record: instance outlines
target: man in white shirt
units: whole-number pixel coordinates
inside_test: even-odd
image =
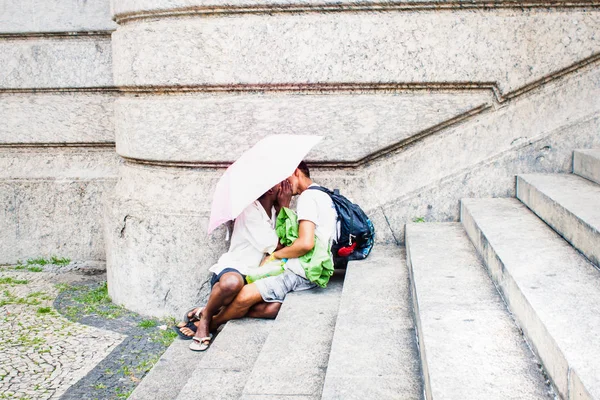
[[[230,320],[252,315],[248,312],[258,306],[271,304],[280,306],[288,292],[311,289],[317,286],[308,280],[298,258],[309,252],[314,246],[315,235],[330,246],[333,241],[337,240],[337,213],[331,199],[327,194],[317,190],[306,190],[311,186],[315,185],[310,178],[310,172],[303,161],[288,179],[293,195],[299,194],[297,206],[297,212],[299,224],[299,238],[290,246],[273,251],[266,261],[287,258],[286,270],[283,274],[262,279],[243,287],[237,296],[223,311],[213,318],[210,328],[215,329],[222,324]]]
[[[186,316],[186,322],[179,324],[175,329],[182,338],[190,338],[194,337],[195,341],[191,344],[190,348],[201,351],[207,348],[209,344],[209,321],[225,306],[229,304],[246,284],[246,275],[249,268],[258,266],[266,254],[271,253],[278,248],[279,242],[274,227],[277,214],[282,206],[288,206],[291,199],[291,187],[286,182],[282,191],[281,184],[277,184],[246,208],[236,219],[231,239],[229,251],[221,256],[217,263],[209,269],[214,275],[211,281],[211,291],[207,304],[204,308],[195,308],[189,311]],[[255,307],[252,311],[253,317],[274,318],[280,308],[266,305]]]

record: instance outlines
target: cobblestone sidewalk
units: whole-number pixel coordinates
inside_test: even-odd
[[[58,293],[57,284],[73,284],[85,278],[72,274],[63,274],[59,275],[45,272],[9,271],[3,270],[0,274],[0,303],[2,307],[2,317],[0,324],[0,398],[35,399],[57,398],[91,370],[119,344],[124,340],[125,335],[72,322],[61,315],[51,306]]]
[[[89,276],[72,267],[60,268],[53,266],[28,266],[29,270],[0,266],[0,399],[118,399],[127,397],[172,341],[171,331],[159,331],[159,321],[144,319],[109,302],[106,292],[105,274]]]

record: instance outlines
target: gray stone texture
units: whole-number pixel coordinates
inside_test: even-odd
[[[117,152],[124,157],[148,160],[195,162],[219,162],[236,160],[248,146],[271,134],[299,134],[323,136],[324,140],[306,157],[312,161],[356,161],[482,105],[492,105],[491,91],[426,92],[422,91],[381,94],[330,93],[314,94],[284,93],[201,94],[171,96],[149,95],[121,97],[115,104],[115,119],[117,123]]]
[[[189,169],[163,168],[123,163],[120,167],[119,178],[114,191],[106,199],[104,218],[107,265],[107,277],[110,295],[115,302],[144,315],[161,316],[178,316],[188,309],[190,303],[203,301],[209,290],[206,281],[210,274],[208,270],[228,247],[225,237],[225,227],[221,228],[211,235],[206,234],[213,188],[221,171],[212,169]]]
[[[491,109],[357,168],[330,168],[314,170],[315,181],[327,186],[338,187],[364,208],[374,221],[379,242],[404,242],[404,223],[420,216],[428,220],[457,221],[459,213],[458,200],[466,196],[514,196],[514,175],[518,173],[547,172],[566,172],[570,169],[572,149],[600,146],[600,105],[596,100],[600,95],[600,70],[593,65],[541,86],[524,95],[501,104],[495,103]],[[115,201],[107,210],[107,266],[118,274],[111,287],[113,298],[129,307],[139,307],[140,303],[150,302],[157,315],[178,315],[189,298],[202,299],[208,288],[199,288],[198,281],[206,278],[208,269],[226,247],[223,228],[216,233],[219,239],[205,235],[213,188],[223,170],[208,168],[168,168],[128,164],[123,167]],[[192,132],[193,123],[181,122],[174,131],[167,131],[166,123],[161,133],[141,141],[127,134],[121,108],[115,121],[118,148],[132,149],[136,146],[146,146],[146,154],[155,157],[171,157],[168,161],[176,161],[172,148],[166,147],[167,139],[174,143],[190,143],[191,133],[181,140],[167,132]],[[196,104],[197,98],[236,99],[252,98],[248,95],[191,94],[187,96],[128,97],[117,100],[121,105],[154,102],[165,104]],[[141,122],[149,115],[160,112],[158,107],[140,109],[135,106],[135,115],[126,117],[140,133],[147,126]],[[246,136],[232,141],[235,145],[226,149],[221,141],[218,147],[223,153],[248,148],[257,138]],[[125,222],[141,224],[128,240],[120,237]],[[242,112],[231,111],[232,119],[227,125],[253,120]],[[256,93],[256,97],[299,96],[291,94]],[[303,94],[305,105],[322,95],[313,94]],[[157,33],[167,21],[156,21],[151,24]],[[402,117],[402,121],[427,118],[422,114]],[[357,94],[357,98],[366,100],[383,94]],[[325,143],[339,140],[327,129]],[[125,32],[142,25],[136,22],[124,26]],[[179,26],[183,39],[187,28],[185,23]],[[176,294],[168,289],[173,285],[180,285]],[[405,136],[393,136],[385,140],[402,140]],[[178,145],[187,155],[194,152]],[[208,150],[214,161],[218,153]],[[185,117],[191,121],[196,119],[187,113]],[[192,271],[194,284],[187,278]],[[209,27],[214,19],[205,19]],[[152,76],[159,80],[161,71]],[[311,122],[304,115],[300,121]],[[158,118],[153,125],[162,126]],[[167,264],[169,273],[162,274]],[[166,274],[168,281],[160,282]],[[139,313],[149,311],[135,308]],[[182,238],[180,243],[171,238]]]
[[[578,175],[597,183],[600,184],[600,149],[591,149],[587,150],[575,150],[573,157],[573,172]]]
[[[217,336],[201,361],[196,361],[190,365],[193,372],[188,382],[181,390],[177,398],[182,400],[195,399],[233,400],[239,399],[249,376],[273,325],[275,321],[260,319],[242,319],[229,322]]]
[[[0,147],[0,180],[15,183],[28,180],[37,181],[46,179],[57,183],[68,180],[87,180],[99,178],[110,179],[116,179],[118,170],[119,158],[114,151],[114,147],[100,148],[70,147],[34,147],[28,148],[7,146],[9,147]]]
[[[389,7],[394,4],[427,2],[429,0],[419,0],[415,1],[409,0],[394,1],[364,0],[359,3],[352,0],[238,0],[234,1],[230,0],[121,0],[117,1],[113,0],[113,13],[117,18],[131,14],[152,15],[156,13],[163,15],[168,15],[182,11],[198,9],[199,10],[222,10],[228,12],[235,12],[236,7],[245,7],[251,9],[271,9],[275,11],[290,5],[302,7],[311,7],[318,11],[323,7],[332,5],[350,7],[355,6],[370,5],[374,8],[381,6],[383,8]],[[438,4],[445,5],[449,1],[437,1]]]
[[[416,12],[380,13],[321,13],[263,15],[245,14],[216,18],[173,18],[145,21],[122,25],[113,35],[114,76],[117,86],[218,85],[260,83],[419,82],[495,82],[502,93],[508,93],[575,63],[600,51],[600,40],[597,35],[600,16],[589,11],[535,9],[524,12],[520,10],[499,9],[494,11],[471,10],[449,10],[435,14]]]
[[[600,350],[596,337],[600,326],[600,271],[516,199],[463,199],[461,203],[461,220],[470,238],[485,262],[492,278],[501,291],[508,306],[562,397],[570,399],[596,399],[600,397],[600,365],[598,361]]]
[[[206,353],[200,353],[189,351],[189,341],[179,340],[176,339],[160,358],[151,370],[128,398],[130,400],[171,400],[176,398],[179,392],[184,386],[192,375],[196,366],[203,358]]]
[[[576,175],[568,174],[539,174],[535,175],[518,175],[517,180],[517,198],[525,204],[545,222],[555,230],[596,265],[600,267],[600,186]]]
[[[78,92],[70,93],[22,93],[0,94],[0,144],[11,143],[43,144],[48,143],[114,143],[114,111],[113,106],[115,95],[108,93]]]
[[[0,4],[0,33],[20,33],[94,31],[114,30],[117,25],[111,20],[110,7],[110,0],[83,1],[79,0],[22,0],[18,1],[2,0]]]
[[[0,89],[71,88],[113,86],[112,71],[111,40],[106,37],[75,37],[56,38],[6,39],[0,40],[0,63],[3,69],[0,79]]]
[[[408,224],[406,228],[406,246],[411,275],[412,295],[419,339],[419,349],[425,375],[425,394],[428,399],[553,399],[535,359],[506,308],[505,304],[490,280],[474,248],[459,223],[442,224]]]
[[[403,240],[405,223],[417,217],[423,217],[428,221],[456,221],[458,217],[458,200],[462,197],[514,197],[514,175],[521,173],[543,173],[570,172],[572,161],[572,148],[591,148],[600,146],[600,104],[596,99],[600,92],[596,92],[600,75],[600,69],[592,68],[554,82],[512,101],[495,111],[491,110],[422,140],[393,155],[381,159],[364,168],[365,179],[373,199],[382,209],[397,239]]]
[[[275,396],[275,398],[299,397],[309,399],[320,399],[339,307],[339,303],[342,290],[343,276],[334,275],[326,288],[319,288],[288,294],[254,365],[240,399],[258,399]]]
[[[395,246],[376,246],[367,260],[350,262],[347,269],[323,390],[322,400],[343,399],[412,399],[419,398],[422,391],[418,355],[411,309],[409,283],[404,251]]]
[[[101,202],[103,194],[113,189],[116,181],[116,165],[118,161],[113,149],[9,149],[0,149],[0,206],[3,211],[0,215],[0,263],[14,263],[19,259],[55,256],[71,258],[73,260],[105,260]]]

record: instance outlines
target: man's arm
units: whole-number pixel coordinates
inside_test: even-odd
[[[304,255],[314,248],[315,225],[312,221],[306,220],[301,220],[299,223],[299,236],[291,246],[282,248],[274,252],[270,255],[277,259],[288,258],[297,258]]]

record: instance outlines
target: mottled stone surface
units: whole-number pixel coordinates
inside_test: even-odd
[[[288,294],[275,321],[249,376],[240,399],[247,400],[264,398],[270,395],[275,395],[282,399],[288,397],[317,400],[321,398],[322,390],[338,313],[343,281],[343,276],[333,275],[326,288],[318,287],[310,290]]]
[[[176,339],[164,353],[148,374],[131,394],[128,398],[130,400],[160,400],[175,399],[180,390],[186,383],[194,371],[195,367],[207,353],[193,352],[189,349],[189,341]]]
[[[187,383],[181,390],[176,398],[182,400],[186,400],[191,398],[208,399],[232,400],[240,398],[248,377],[252,371],[255,363],[272,328],[277,322],[270,320],[245,318],[228,322],[220,333],[214,338],[209,351],[206,352],[201,361],[196,358],[194,371]]]
[[[114,299],[143,313],[140,304],[150,302],[157,315],[178,315],[190,298],[199,301],[207,294],[207,269],[226,248],[223,228],[210,238],[205,235],[213,189],[223,169],[175,167],[173,163],[229,161],[268,133],[293,132],[324,135],[324,142],[307,157],[315,161],[355,161],[424,132],[482,104],[490,105],[487,110],[359,167],[314,169],[315,182],[338,189],[361,205],[373,219],[379,242],[403,242],[405,223],[415,218],[457,220],[459,199],[467,194],[514,195],[514,173],[563,169],[568,150],[598,143],[600,71],[595,63],[509,101],[502,97],[599,53],[598,13],[577,9],[517,9],[465,10],[455,9],[436,12],[318,12],[197,15],[173,18],[167,14],[124,22],[113,35],[114,83],[132,90],[115,102],[115,129],[118,154],[134,159],[157,161],[166,166],[126,164],[121,170],[119,183],[105,207],[108,277]],[[133,12],[209,5],[201,0],[160,0],[145,2],[131,0],[114,4],[117,17]],[[372,83],[416,84],[421,90],[372,88]],[[213,86],[211,93],[173,93],[173,85],[201,90],[203,85]],[[351,91],[333,88],[339,82],[358,85]],[[132,91],[145,85],[158,88],[155,93]],[[241,93],[227,85],[256,85]],[[323,89],[307,90],[311,84],[332,84]]]
[[[115,116],[117,132],[117,152],[122,156],[148,160],[199,162],[234,161],[248,148],[265,136],[273,134],[298,134],[324,136],[324,140],[306,157],[312,161],[356,161],[484,104],[492,105],[491,90],[453,92],[423,92],[379,94],[375,93],[355,94],[290,94],[286,93],[200,94],[176,96],[162,96],[122,97],[115,103]]]
[[[408,224],[406,228],[406,243],[412,288],[412,296],[417,323],[421,360],[427,373],[425,389],[426,399],[550,399],[554,398],[537,364],[539,362],[529,348],[507,310],[505,304],[495,288],[469,239],[460,224]]]
[[[410,293],[406,257],[403,250],[395,246],[376,246],[367,260],[350,262],[347,268],[323,390],[322,400],[374,399],[418,399],[423,391],[420,374],[418,354],[410,300]]]
[[[117,25],[111,20],[110,9],[110,0],[83,1],[79,0],[22,0],[18,1],[2,0],[0,4],[0,33],[58,32],[114,30]]]
[[[600,325],[600,271],[583,256],[516,199],[462,199],[461,204],[461,220],[469,236],[488,267],[492,278],[501,291],[508,306],[531,345],[542,361],[545,369],[563,398],[594,399],[600,397],[600,365],[598,361],[600,346],[596,338]],[[573,380],[571,373],[577,374],[578,386],[586,389],[587,393],[570,394],[568,382]]]
[[[225,240],[225,228],[220,228],[209,237],[207,231],[212,192],[220,171],[211,169],[203,170],[149,167],[136,165],[122,165],[120,173],[120,178],[113,192],[106,199],[104,217],[108,281],[110,294],[114,301],[144,315],[163,316],[179,316],[192,304],[204,301],[209,289],[206,281],[210,274],[208,270],[223,252],[227,250],[228,244]]]
[[[115,187],[117,158],[112,149],[99,150],[87,149],[1,149],[0,154],[0,207],[3,211],[0,215],[0,263],[13,263],[17,260],[32,257],[57,255],[77,260],[105,260],[105,254],[102,227],[101,199],[103,194]]]
[[[34,180],[48,179],[58,181],[69,179],[76,180],[81,180],[97,178],[108,178],[112,179],[117,177],[118,166],[120,158],[116,155],[113,148],[87,148],[79,147],[67,148],[63,147],[47,148],[42,147],[22,148],[5,147],[0,149],[0,179],[15,182],[29,179]]]
[[[40,93],[0,94],[0,143],[79,143],[114,142],[114,112],[113,105],[115,96],[111,94],[77,92],[75,93]]]
[[[367,167],[364,173],[372,194],[383,208],[386,216],[397,238],[403,238],[403,224],[417,217],[423,217],[431,221],[455,221],[458,217],[458,199],[467,196],[514,196],[514,176],[518,173],[547,172],[570,172],[573,148],[597,148],[600,144],[598,132],[600,128],[600,104],[596,101],[599,91],[600,69],[594,68],[550,84],[521,98],[516,99],[498,110],[485,113],[444,131],[442,135],[433,135],[397,154],[386,158]]]
[[[142,12],[161,12],[168,13],[183,9],[196,8],[202,8],[206,9],[217,8],[227,9],[242,6],[252,8],[271,7],[277,10],[279,5],[284,8],[289,5],[308,6],[315,6],[316,9],[323,5],[340,5],[349,6],[356,5],[356,2],[351,0],[129,0],[120,0],[118,1],[113,1],[113,14],[118,17],[123,14]],[[359,5],[367,5],[371,3],[384,6],[390,3],[402,3],[406,2],[415,3],[415,1],[403,0],[398,1],[362,0]],[[435,1],[441,5],[449,1],[439,0]],[[417,0],[416,3],[425,2],[428,0]]]
[[[465,197],[515,197],[515,175],[522,173],[567,173],[571,168],[571,148],[598,145],[599,138],[597,132],[600,122],[600,115],[593,118],[577,122],[550,135],[533,139],[528,142],[473,166],[465,168],[388,202],[382,206],[386,219],[394,233],[394,237],[400,241],[404,242],[404,224],[422,218],[426,221],[457,221],[459,217],[459,200]]]
[[[0,392],[4,396],[21,399],[43,399],[58,398],[71,386],[87,374],[115,348],[125,338],[121,334],[72,322],[56,312],[52,305],[52,301],[58,293],[56,283],[74,283],[83,279],[83,275],[59,275],[42,272],[11,271],[1,270],[0,275],[0,302],[3,306],[3,315],[0,321]]]
[[[575,150],[573,156],[573,173],[600,184],[600,149],[590,149],[586,150]]]
[[[392,198],[417,189],[425,183],[440,179],[465,168],[474,166],[479,163],[521,146],[543,136],[558,132],[576,121],[591,117],[600,112],[600,104],[597,100],[600,95],[600,68],[591,68],[545,86],[536,91],[519,98],[496,110],[487,112],[446,130],[440,135],[434,135],[395,155],[374,163],[368,168],[366,172],[380,199]],[[395,185],[389,185],[390,179],[394,179]]]
[[[415,12],[387,13],[362,13],[243,15],[214,18],[188,18],[141,21],[121,26],[113,35],[114,73],[116,85],[174,85],[266,83],[375,82],[496,82],[502,93],[507,93],[590,56],[600,50],[597,28],[600,23],[597,13],[582,11],[537,10],[523,11],[502,9],[491,11],[447,11],[436,14]]]
[[[600,186],[576,175],[570,174],[526,174],[517,176],[516,196],[536,214],[590,260],[600,267]]]
[[[0,40],[0,63],[3,69],[0,79],[0,89],[31,88],[69,88],[113,86],[111,44],[110,38],[100,37],[74,37],[72,38],[60,38],[8,39]]]

